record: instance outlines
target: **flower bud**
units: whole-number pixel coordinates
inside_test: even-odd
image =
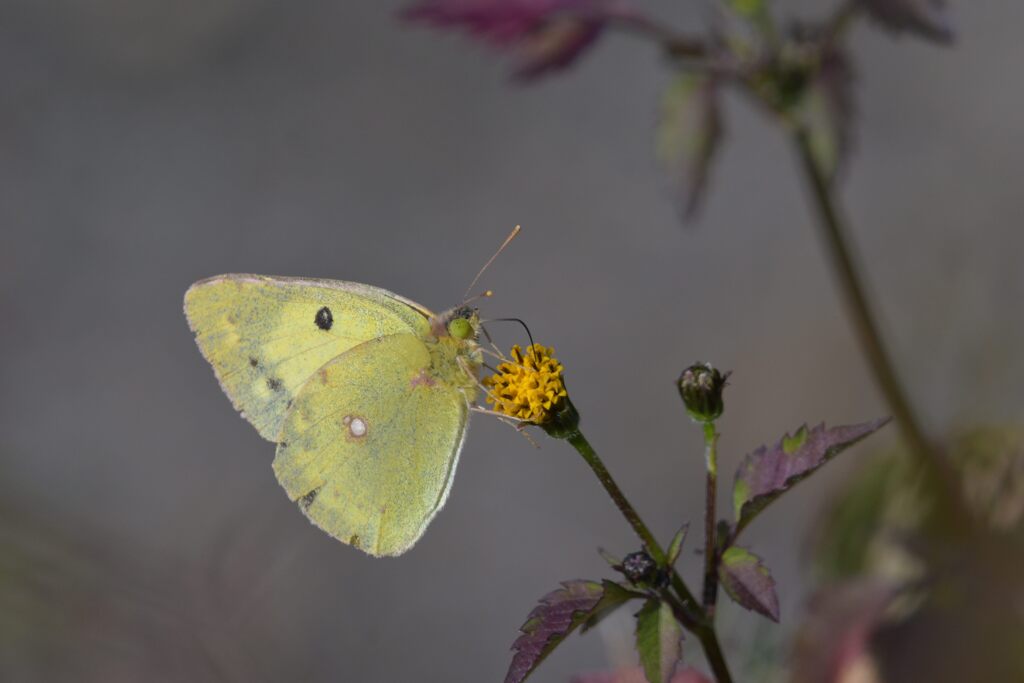
[[[722,374],[709,363],[696,363],[685,370],[677,381],[677,386],[687,411],[694,420],[704,423],[715,421],[724,411],[724,404],[722,395],[729,373]]]
[[[625,577],[633,584],[650,584],[655,582],[658,568],[656,563],[652,557],[645,551],[638,551],[628,555],[622,560],[621,570]]]

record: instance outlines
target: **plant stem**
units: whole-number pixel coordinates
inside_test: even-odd
[[[706,658],[718,683],[731,683],[732,679],[715,630],[712,626],[707,626],[696,632],[696,634],[701,643]]]
[[[954,508],[954,517],[959,523],[967,520],[957,477],[947,461],[926,437],[903,388],[884,345],[847,241],[846,229],[833,197],[828,179],[814,157],[809,134],[805,129],[799,128],[795,133],[795,142],[819,217],[819,225],[824,236],[833,268],[843,293],[851,320],[876,380],[896,418],[911,452],[938,486],[943,499]]]
[[[717,576],[718,556],[716,538],[717,448],[718,437],[713,421],[703,423],[705,446],[705,455],[707,475],[705,517],[705,561],[703,591],[703,608],[709,623],[714,621],[718,585]]]
[[[644,522],[620,489],[593,448],[581,432],[577,431],[566,439],[579,452],[595,474],[613,501],[634,530],[654,560],[661,566],[667,566],[667,555]],[[699,604],[672,568],[668,568],[672,571],[673,587],[688,606],[694,608],[702,615]],[[696,619],[691,616],[690,621],[695,623]]]
[[[732,678],[713,625],[709,623],[704,623],[690,629],[700,641],[709,665],[718,683],[731,683]],[[681,621],[685,611],[681,603],[667,591],[663,591],[661,597],[669,604],[677,618]]]
[[[676,599],[667,591],[662,592],[663,597],[668,600],[680,622],[698,636],[709,664],[718,683],[731,683],[732,679],[718,641],[714,627],[673,567],[669,567],[672,587],[682,602]],[[566,439],[581,455],[640,539],[654,560],[661,566],[667,566],[667,555],[654,536],[618,486],[593,448],[578,429]]]

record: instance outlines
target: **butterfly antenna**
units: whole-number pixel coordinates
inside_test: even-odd
[[[494,295],[492,290],[487,290],[468,298],[464,298],[463,302],[460,305],[460,307],[464,306],[477,300],[484,298],[489,298]]]
[[[469,292],[473,289],[482,275],[498,256],[519,233],[521,230],[521,226],[517,225],[511,232],[491,258],[487,261],[477,274],[467,289],[463,296],[464,300],[468,296]]]
[[[516,318],[502,318],[498,319],[490,319],[483,322],[487,323],[496,322],[514,322],[520,324],[525,330],[530,341],[531,348],[534,344],[534,341],[531,333],[527,325],[522,319]],[[489,335],[487,335],[489,340]]]

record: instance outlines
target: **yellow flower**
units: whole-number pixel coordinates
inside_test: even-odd
[[[542,424],[548,422],[566,399],[567,394],[562,377],[563,366],[553,355],[554,349],[535,344],[523,352],[517,344],[511,348],[512,360],[500,363],[495,374],[484,379],[483,383],[489,391],[487,402],[493,404],[495,411],[521,421]]]

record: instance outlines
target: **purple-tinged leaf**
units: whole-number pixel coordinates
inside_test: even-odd
[[[733,500],[736,523],[734,538],[763,509],[795,484],[812,474],[825,463],[846,449],[885,425],[890,418],[885,418],[866,423],[826,429],[823,423],[810,430],[804,425],[793,436],[787,435],[771,448],[762,446],[744,458],[737,470],[734,483]]]
[[[629,16],[629,10],[612,6],[608,0],[421,0],[404,9],[402,16],[407,19],[431,24],[439,28],[462,28],[477,38],[513,54],[519,63],[513,74],[519,79],[526,80],[569,66],[600,36],[609,18]]]
[[[955,36],[947,8],[946,0],[859,0],[861,6],[877,21],[884,26],[896,32],[909,31],[936,42],[947,44],[952,42]]]
[[[504,683],[520,683],[527,678],[546,657],[575,629],[592,617],[606,613],[633,597],[642,597],[608,581],[601,583],[583,580],[574,580],[561,583],[562,588],[545,595],[531,612],[521,628],[521,633],[511,648],[515,652]]]
[[[723,554],[719,569],[719,581],[729,596],[742,607],[756,612],[777,623],[780,615],[778,598],[775,589],[775,581],[759,557],[739,546],[730,546]]]
[[[714,77],[688,73],[678,77],[662,96],[659,121],[656,136],[656,155],[682,196],[682,210],[685,221],[694,218],[700,210],[708,184],[710,168],[724,132],[724,128],[719,99],[719,83]]]
[[[856,666],[862,663],[867,652],[870,639],[897,593],[894,588],[874,580],[861,580],[820,589],[810,600],[804,620],[797,632],[791,659],[792,680],[813,683],[830,683],[851,679]]]
[[[597,672],[577,675],[570,678],[570,683],[645,683],[647,679],[641,666],[615,671]],[[679,671],[671,678],[669,683],[713,683],[713,681],[695,669],[686,668]]]
[[[855,75],[851,64],[844,52],[834,49],[824,55],[818,73],[806,92],[801,108],[804,122],[807,128],[812,152],[818,165],[831,179],[843,170],[853,146],[853,127],[855,115],[855,102],[854,93]]]
[[[682,646],[683,632],[682,627],[675,617],[670,606],[664,602],[651,597],[636,615],[636,644],[641,666],[649,683],[668,683],[682,657]]]

